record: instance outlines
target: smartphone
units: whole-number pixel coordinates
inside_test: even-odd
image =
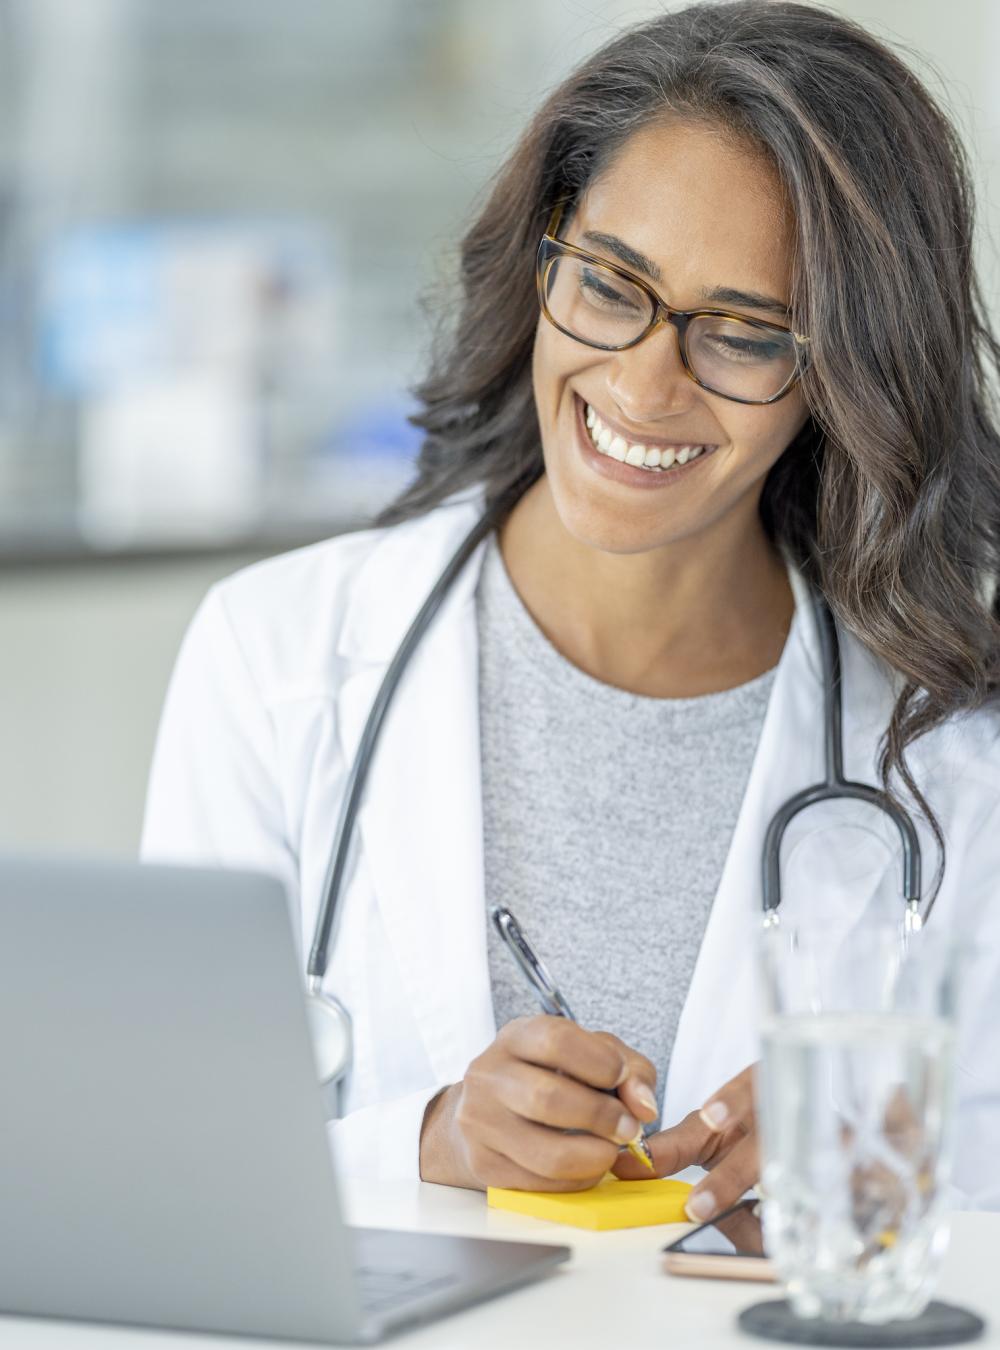
[[[711,1220],[692,1229],[681,1238],[663,1249],[663,1268],[669,1274],[772,1282],[776,1277],[772,1265],[765,1256],[758,1200],[751,1198],[740,1201]]]

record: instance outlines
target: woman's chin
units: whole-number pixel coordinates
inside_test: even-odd
[[[583,484],[571,474],[562,473],[553,466],[539,483],[539,488],[544,482],[551,507],[565,532],[582,545],[601,552],[620,555],[639,554],[665,546],[687,533],[677,529],[658,512],[655,519],[639,505],[618,504],[611,500],[599,484]]]
[[[672,533],[660,520],[655,527],[637,520],[632,513],[609,510],[607,504],[587,500],[583,497],[569,494],[562,500],[553,493],[554,506],[563,529],[580,544],[603,553],[619,555],[634,555],[657,549],[672,542]]]

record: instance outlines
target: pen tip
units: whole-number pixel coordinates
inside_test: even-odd
[[[640,1135],[628,1145],[629,1150],[636,1159],[643,1163],[646,1168],[651,1171],[655,1171],[655,1166],[647,1144],[644,1139]]]

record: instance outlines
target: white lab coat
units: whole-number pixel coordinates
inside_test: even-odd
[[[152,767],[142,846],[144,859],[259,867],[280,876],[287,887],[303,953],[309,948],[343,788],[371,702],[405,629],[480,509],[478,495],[467,494],[403,526],[338,537],[249,567],[211,589],[186,633],[167,696]],[[441,1087],[456,1081],[495,1035],[487,962],[481,814],[475,592],[482,549],[455,584],[415,655],[384,726],[362,810],[327,982],[354,1019],[354,1058],[343,1119],[329,1124],[340,1168],[356,1174],[418,1178],[418,1136],[425,1104]],[[822,776],[822,682],[814,631],[800,579],[793,575],[798,607],[777,672],[752,770],[680,1021],[666,1086],[663,1123],[677,1121],[758,1056],[752,947],[760,920],[760,856],[765,825],[783,799]],[[1000,758],[995,715],[982,713],[960,718],[914,745],[909,758],[945,829],[949,864],[931,923],[960,930],[977,948],[965,980],[966,1014],[959,1050],[955,1201],[1000,1206]],[[834,929],[898,897],[898,843],[893,826],[868,807],[842,803],[812,808],[798,819],[784,850],[785,906],[812,905]],[[845,768],[848,776],[876,783],[875,749],[892,703],[887,675],[856,641],[843,633]],[[938,860],[929,833],[919,823],[927,884]],[[712,803],[692,801],[692,828]]]

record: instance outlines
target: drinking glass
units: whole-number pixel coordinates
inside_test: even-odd
[[[865,925],[833,941],[829,934],[775,926],[762,933],[762,1054],[758,1075],[765,1241],[795,1312],[803,1317],[875,1323],[917,1316],[928,1303],[948,1237],[943,1211],[950,1161],[957,952],[953,944],[926,930],[904,934],[900,924]]]

